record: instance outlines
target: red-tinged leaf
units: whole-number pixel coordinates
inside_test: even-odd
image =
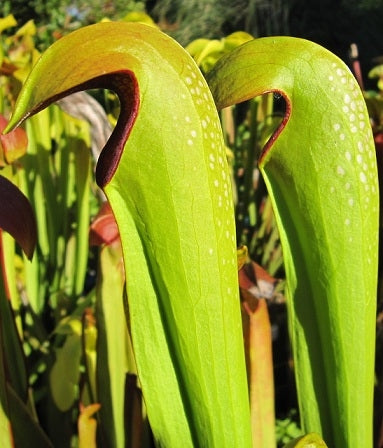
[[[245,350],[248,369],[250,396],[251,419],[253,447],[266,448],[275,446],[275,426],[274,391],[271,327],[269,317],[267,305],[265,299],[257,300],[247,291],[242,291],[243,302],[242,303],[244,327]]]
[[[264,298],[269,299],[273,296],[278,280],[273,277],[265,270],[261,266],[254,262],[245,265],[239,272],[239,283],[241,290],[245,290],[257,298]]]
[[[27,135],[24,129],[18,128],[5,135],[0,134],[0,166],[2,167],[13,162],[24,155],[26,153],[28,142]],[[8,122],[0,113],[0,133],[3,131],[8,123]]]
[[[264,298],[272,298],[277,280],[271,276],[256,262],[246,263],[239,273],[239,281],[242,303],[242,315],[244,339],[250,394],[251,417],[253,446],[263,448],[275,446],[275,434],[274,389],[271,327],[267,305]]]
[[[32,257],[36,243],[37,235],[35,217],[31,205],[26,197],[16,186],[3,176],[0,176],[0,228],[10,233],[21,247],[30,260]]]
[[[111,208],[109,202],[104,202],[92,223],[90,229],[90,245],[100,245],[105,244],[109,245],[119,240],[119,233],[117,225]]]

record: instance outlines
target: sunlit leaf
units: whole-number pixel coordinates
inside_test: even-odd
[[[347,66],[327,50],[309,41],[288,37],[270,37],[246,43],[221,59],[209,74],[209,84],[218,107],[223,108],[272,90],[286,100],[286,116],[261,153],[259,165],[272,200],[281,239],[288,286],[288,309],[301,418],[304,430],[320,433],[331,447],[372,446],[376,288],[378,252],[379,193],[374,142],[362,92]]]
[[[6,135],[1,134],[8,122],[5,117],[0,114],[0,167],[2,167],[13,162],[25,154],[27,149],[28,141],[26,132],[22,128],[18,128],[11,132]]]
[[[12,14],[8,15],[6,17],[0,18],[0,33],[1,33],[5,30],[11,27],[13,27],[17,25],[17,22],[15,18]]]
[[[49,103],[77,90],[96,87],[108,88],[117,92],[121,103],[121,113],[116,127],[97,163],[96,179],[108,198],[117,222],[123,248],[129,306],[129,321],[138,373],[150,421],[157,443],[164,446],[176,446],[181,439],[184,447],[198,445],[246,447],[250,445],[249,410],[239,304],[234,216],[230,181],[219,118],[206,82],[192,59],[175,41],[151,26],[122,23],[102,23],[81,29],[61,39],[48,49],[36,65],[19,96],[10,127],[42,109]]]

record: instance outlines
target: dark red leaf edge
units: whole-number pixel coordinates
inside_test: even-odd
[[[35,216],[30,203],[26,196],[10,181],[5,177],[0,175],[0,228],[9,233],[14,238],[24,251],[28,259],[32,259],[37,239],[37,230]]]

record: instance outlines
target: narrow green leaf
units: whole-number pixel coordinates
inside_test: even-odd
[[[65,324],[63,324],[63,329],[57,330],[68,334],[62,347],[56,349],[56,358],[49,375],[49,384],[53,400],[58,409],[63,412],[70,410],[78,396],[78,385],[80,373],[79,368],[81,360],[81,322],[77,319],[71,319]]]
[[[126,446],[125,439],[124,417],[125,403],[125,384],[128,371],[127,350],[127,329],[122,298],[123,298],[125,278],[123,269],[121,248],[117,244],[117,247],[104,246],[100,252],[100,258],[99,273],[96,291],[96,315],[98,332],[97,347],[97,400],[102,404],[100,412],[100,431],[102,435],[102,443],[108,446]]]
[[[13,441],[12,447],[27,447],[52,448],[54,446],[42,429],[39,424],[34,418],[26,405],[9,385],[7,385],[7,394],[9,403],[10,415],[12,423]],[[0,440],[3,444],[3,439]]]
[[[131,332],[138,371],[150,422],[158,444],[162,446],[195,446],[245,447],[251,444],[248,401],[239,304],[234,219],[229,176],[219,119],[207,85],[191,57],[174,41],[156,29],[144,25],[123,23],[103,23],[81,29],[58,41],[39,60],[20,94],[11,122],[11,127],[42,109],[49,103],[73,91],[94,87],[106,87],[116,91],[121,101],[121,112],[116,128],[101,155],[97,167],[97,181],[108,197],[120,231],[126,270]],[[123,145],[128,136],[127,149]]]
[[[325,49],[308,41],[286,37],[274,37],[251,41],[221,59],[209,75],[209,83],[217,105],[221,108],[270,91],[277,92],[285,97],[287,108],[285,119],[260,156],[259,165],[271,196],[282,242],[288,286],[290,323],[300,408],[304,430],[318,432],[331,447],[372,447],[375,316],[378,239],[378,187],[374,145],[367,112],[361,91],[345,64]]]

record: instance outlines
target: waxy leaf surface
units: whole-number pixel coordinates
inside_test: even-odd
[[[286,116],[280,127],[263,150],[259,160],[259,167],[264,177],[272,200],[281,238],[288,285],[290,325],[302,422],[306,432],[318,432],[331,447],[372,446],[372,424],[376,290],[378,243],[378,183],[374,145],[367,112],[359,86],[344,63],[325,49],[307,40],[284,37],[257,39],[246,44],[221,59],[209,75],[209,84],[218,107],[222,108],[270,91],[283,95],[286,101]]]
[[[229,176],[218,115],[206,82],[190,56],[174,41],[156,29],[144,25],[121,23],[103,23],[81,29],[61,39],[46,51],[34,68],[21,93],[11,120],[11,127],[68,93],[87,88],[104,87],[116,91],[121,101],[121,113],[116,127],[98,162],[96,177],[108,198],[118,225],[123,248],[129,306],[129,323],[139,375],[151,425],[159,446],[196,446],[245,447],[251,445],[247,388],[239,305],[234,217]]]

